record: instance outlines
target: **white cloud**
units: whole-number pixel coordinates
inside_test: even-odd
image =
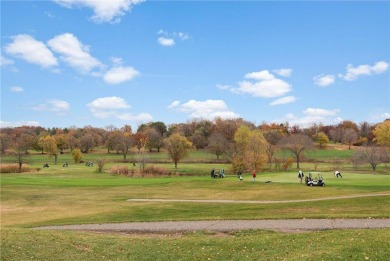
[[[125,13],[130,11],[133,6],[143,2],[143,0],[117,0],[113,1],[105,0],[54,0],[59,4],[68,8],[77,7],[84,7],[91,8],[95,14],[91,17],[94,22],[99,23],[109,22],[114,23],[120,22],[121,17],[125,15]]]
[[[245,75],[244,77],[247,79],[252,79],[260,81],[267,81],[275,79],[275,76],[272,74],[267,70],[263,70],[263,71],[256,72],[252,72]]]
[[[374,114],[371,118],[376,121],[381,121],[386,119],[390,119],[390,113],[385,112],[385,113]]]
[[[180,102],[181,101],[175,101],[171,103],[167,108],[171,109],[179,106]]]
[[[313,116],[333,116],[337,114],[340,111],[336,109],[332,110],[329,110],[317,108],[308,108],[302,112],[306,115]]]
[[[104,81],[110,84],[119,84],[124,82],[129,81],[140,75],[140,73],[132,67],[124,67],[120,66],[118,67],[114,67],[107,71],[103,77]]]
[[[283,80],[277,78],[271,73],[267,70],[257,72],[253,72],[245,74],[244,78],[249,80],[245,80],[238,83],[238,87],[234,87],[229,85],[225,85],[217,84],[216,87],[222,90],[228,90],[234,93],[239,94],[249,94],[255,97],[269,98],[273,98],[282,96],[286,94],[291,91],[291,85],[287,82]],[[288,70],[281,73],[287,75],[290,69],[280,69],[283,70]]]
[[[87,104],[91,112],[95,117],[100,118],[107,118],[114,117],[121,120],[125,121],[146,122],[151,121],[153,118],[151,114],[147,113],[141,113],[136,115],[122,110],[130,109],[131,107],[123,98],[114,96],[112,97],[107,97],[99,98]]]
[[[221,90],[231,90],[235,88],[229,85],[227,85],[217,84],[216,87]]]
[[[277,105],[281,105],[295,102],[296,100],[297,99],[293,96],[287,96],[285,97],[284,97],[277,99],[270,103],[271,106]]]
[[[290,77],[292,73],[292,69],[283,69],[285,68],[281,69],[275,70],[272,71],[281,76],[287,77]]]
[[[18,86],[12,86],[10,89],[11,92],[20,93],[18,92],[23,92],[24,90],[22,87]]]
[[[211,100],[201,101],[191,100],[186,103],[182,104],[178,101],[174,101],[168,108],[175,109],[182,112],[189,114],[191,118],[213,119],[217,117],[226,118],[238,118],[239,115],[229,110],[227,106],[223,100]]]
[[[14,64],[14,61],[6,58],[2,55],[0,57],[0,66],[5,66]]]
[[[60,100],[54,99],[50,99],[52,100],[49,100],[45,103],[37,105],[38,106],[33,107],[34,110],[40,111],[44,111],[55,112],[58,114],[62,114],[70,109],[70,106],[68,102]]]
[[[344,120],[336,115],[340,112],[339,111],[338,109],[329,110],[317,108],[307,108],[307,109],[303,111],[304,116],[300,117],[297,116],[291,113],[286,114],[284,118],[275,120],[273,121],[283,123],[287,121],[289,122],[290,126],[298,125],[299,126],[304,127],[308,127],[313,124],[315,123],[332,124],[330,125],[336,124]]]
[[[122,114],[116,114],[115,116],[120,119],[126,121],[143,122],[149,122],[153,120],[153,118],[151,114],[147,113],[141,113],[137,115],[134,115],[130,113],[124,113]]]
[[[24,126],[41,126],[38,122],[34,121],[24,121],[10,122],[0,121],[0,128],[12,128]]]
[[[246,93],[251,95],[255,97],[272,98],[285,95],[286,93],[290,92],[291,88],[290,84],[282,80],[274,78],[276,79],[264,80],[256,82],[243,81],[239,83],[239,88],[232,89],[233,92],[238,93]]]
[[[89,103],[86,105],[92,109],[98,110],[113,109],[124,109],[131,108],[131,106],[122,98],[114,96],[110,97],[108,97],[100,98],[96,99],[90,103]]]
[[[158,43],[163,46],[171,46],[175,45],[175,42],[173,38],[171,38],[159,37],[158,39]]]
[[[339,76],[343,79],[348,81],[352,81],[357,80],[360,76],[365,75],[369,76],[367,75],[378,74],[383,73],[388,70],[389,66],[388,62],[381,61],[371,66],[366,64],[355,67],[354,68],[352,64],[347,64],[347,70],[345,75],[339,74]]]
[[[322,75],[315,76],[313,79],[315,84],[319,86],[324,87],[334,84],[335,80],[335,76],[333,75],[328,75],[320,74]]]
[[[13,37],[13,42],[5,46],[5,50],[8,54],[13,55],[22,59],[30,63],[36,64],[45,67],[49,67],[57,65],[57,60],[54,56],[52,52],[47,48],[45,44],[35,39],[29,35],[21,34]]]
[[[160,45],[165,46],[172,46],[176,44],[176,40],[185,41],[189,39],[190,37],[191,36],[187,33],[181,32],[168,32],[162,29],[161,29],[156,33],[161,36],[157,39],[157,40]]]
[[[89,47],[84,45],[79,41],[77,37],[70,33],[66,33],[64,34],[58,35],[48,41],[48,44],[51,49],[61,55],[61,59],[77,70],[80,70],[81,73],[88,73],[94,68],[103,66],[101,62],[89,54]]]

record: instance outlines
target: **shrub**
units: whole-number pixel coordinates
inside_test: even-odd
[[[98,168],[98,172],[101,173],[103,172],[104,165],[108,162],[110,161],[108,159],[100,158],[97,160]]]
[[[17,164],[0,164],[0,173],[18,173],[19,171],[19,165]],[[22,166],[22,172],[30,172],[32,170],[28,165],[24,164]]]
[[[109,174],[116,175],[127,175],[129,174],[129,170],[127,166],[113,166],[108,170]]]
[[[161,175],[169,175],[171,174],[170,170],[166,169],[166,168],[153,165],[145,167],[143,172],[144,174]]]

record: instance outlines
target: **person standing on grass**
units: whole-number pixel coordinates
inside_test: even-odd
[[[253,180],[254,183],[256,180],[256,170],[253,170],[252,174]]]
[[[304,175],[302,171],[300,169],[298,173],[298,178],[300,179],[300,183],[302,183],[302,182]]]

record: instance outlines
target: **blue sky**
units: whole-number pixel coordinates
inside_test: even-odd
[[[120,127],[126,124],[136,127],[143,122],[162,121],[167,124],[185,122],[194,118],[212,119],[217,116],[225,118],[241,117],[257,124],[264,122],[286,122],[307,126],[313,123],[336,124],[343,120],[376,123],[390,117],[390,2],[286,1],[144,1],[120,0],[116,1],[70,0],[52,1],[1,1],[1,127],[27,124],[48,127],[87,126],[104,127],[111,124]]]

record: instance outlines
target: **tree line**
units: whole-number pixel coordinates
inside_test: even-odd
[[[265,123],[258,125],[243,119],[227,119],[217,118],[213,120],[194,120],[183,123],[172,124],[168,126],[163,122],[151,122],[139,125],[135,132],[129,124],[119,128],[109,125],[104,128],[97,128],[93,126],[61,128],[47,128],[32,126],[26,126],[11,128],[2,128],[0,134],[0,148],[1,154],[10,153],[16,158],[20,166],[28,155],[31,149],[53,157],[56,165],[58,156],[67,151],[71,151],[76,163],[82,153],[86,154],[95,148],[104,146],[108,153],[122,154],[125,161],[132,148],[136,148],[138,154],[155,151],[159,152],[163,148],[169,153],[175,165],[187,154],[190,149],[206,149],[218,159],[222,157],[232,164],[235,171],[241,171],[254,169],[259,170],[263,168],[265,164],[271,164],[275,162],[275,152],[279,149],[289,150],[294,156],[298,168],[304,151],[313,148],[316,143],[320,147],[325,147],[329,142],[342,143],[348,145],[350,150],[352,145],[362,147],[353,156],[352,161],[355,165],[364,162],[370,163],[374,170],[379,163],[388,161],[388,147],[390,147],[390,119],[376,124],[365,122],[357,124],[351,121],[343,121],[335,125],[313,124],[307,128],[303,128],[296,125],[290,127],[287,121],[285,124]]]

